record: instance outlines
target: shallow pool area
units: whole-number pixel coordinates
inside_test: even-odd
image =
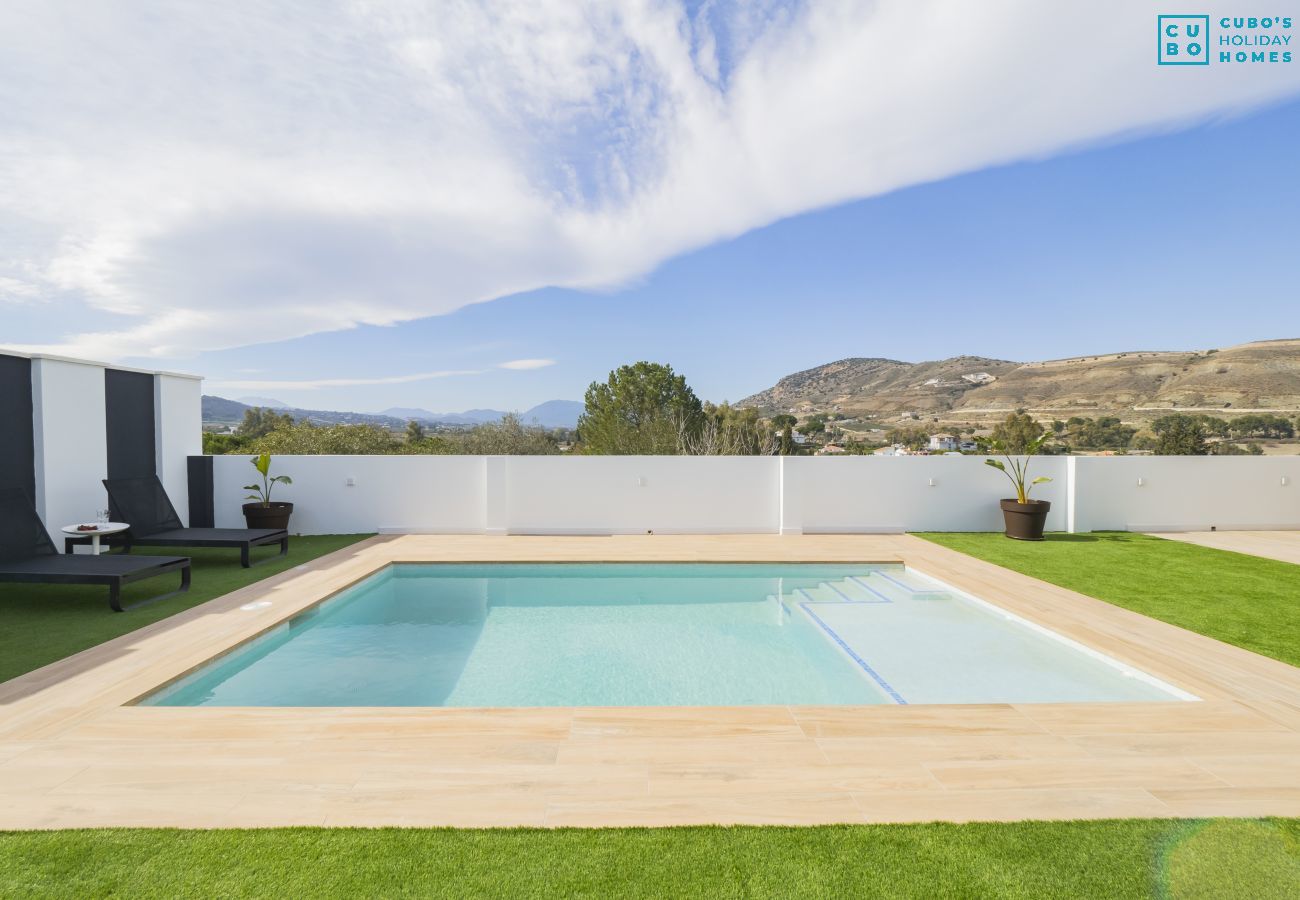
[[[700,706],[934,704],[1195,700],[1190,694],[1019,617],[899,564],[746,563],[432,563],[392,565],[139,701],[158,706],[418,707]]]

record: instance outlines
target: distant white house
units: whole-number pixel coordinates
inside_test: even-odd
[[[843,447],[835,444],[827,444],[817,451],[815,455],[834,455],[843,454],[846,452]]]
[[[959,447],[959,442],[957,438],[950,434],[936,434],[930,436],[928,442],[928,449],[932,451],[941,452],[956,451]]]
[[[958,450],[965,452],[975,452],[979,449],[978,444],[974,441],[968,440],[966,441],[961,441],[958,446]]]

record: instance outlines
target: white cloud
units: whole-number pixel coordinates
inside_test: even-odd
[[[210,387],[233,390],[273,391],[310,390],[359,386],[403,384],[452,377],[482,374],[481,370],[443,370],[390,376],[362,378],[333,378],[298,380],[214,380],[205,383]]]
[[[499,368],[514,370],[531,370],[543,368],[555,365],[556,361],[552,359],[520,359],[506,362],[499,364]]]
[[[1033,0],[838,0],[801,6],[784,2],[706,3],[691,12],[668,0],[609,3],[552,0],[511,3],[321,0],[310,9],[277,0],[212,3],[178,0],[162,12],[72,0],[9,0],[0,9],[0,279],[5,295],[41,312],[46,338],[24,348],[103,358],[172,356],[431,315],[539,286],[609,287],[639,276],[672,255],[804,211],[1000,163],[1049,155],[1081,144],[1178,126],[1288,97],[1300,89],[1299,66],[1213,66],[1193,71],[1154,66],[1155,14],[1147,5],[1115,0],[1047,4]],[[1211,15],[1240,9],[1216,0],[1200,7]],[[105,326],[77,327],[87,305]]]

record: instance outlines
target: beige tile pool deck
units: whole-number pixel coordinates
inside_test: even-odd
[[[713,823],[825,823],[1233,815],[1300,815],[1300,670],[907,536],[728,536],[613,537],[390,536],[374,538],[223,597],[0,686],[0,829],[112,826],[220,827],[302,825],[602,826]],[[391,561],[902,561],[1203,697],[1201,702],[871,707],[460,709],[270,709],[135,707],[130,701]],[[273,601],[271,607],[249,613],[238,608],[253,599]]]

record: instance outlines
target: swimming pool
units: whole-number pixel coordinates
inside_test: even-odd
[[[393,565],[141,700],[147,706],[424,706],[439,707],[842,705],[873,704],[1194,700],[1184,691],[901,565],[793,564],[521,564],[442,563]]]

